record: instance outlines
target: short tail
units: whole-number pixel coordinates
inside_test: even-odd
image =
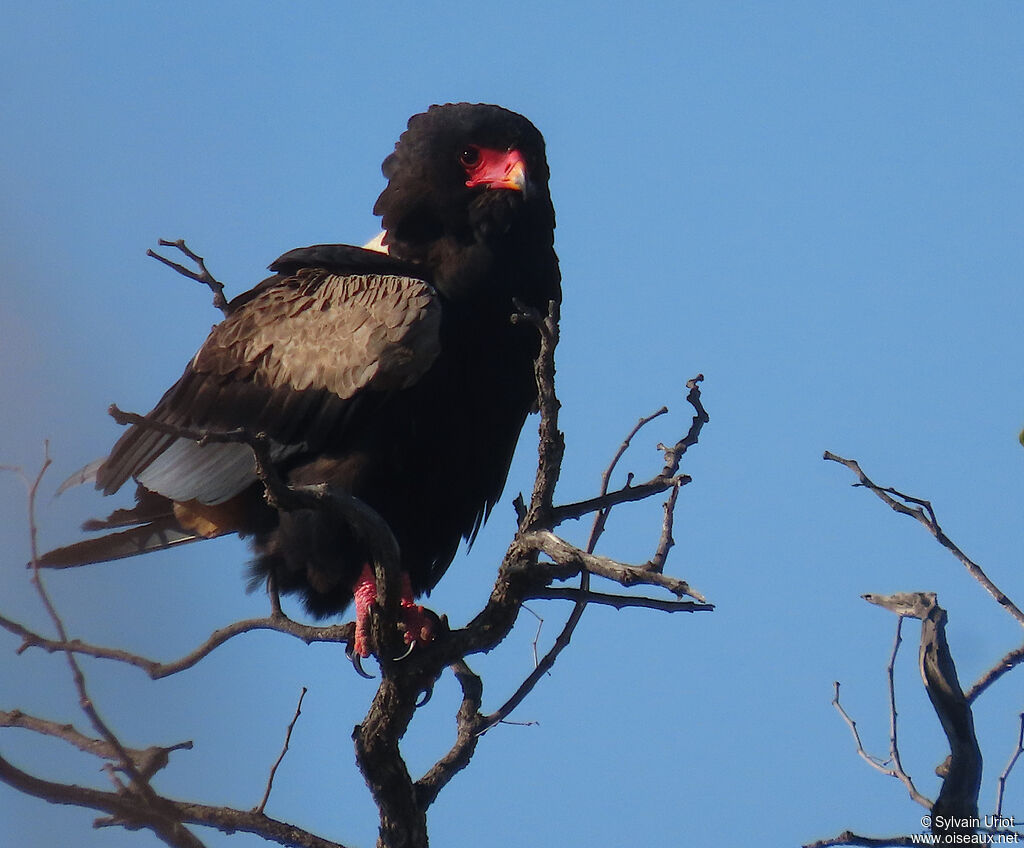
[[[57,548],[42,555],[38,560],[38,566],[48,568],[68,568],[116,560],[154,551],[172,548],[205,538],[195,533],[184,530],[173,517],[163,517],[127,530]]]

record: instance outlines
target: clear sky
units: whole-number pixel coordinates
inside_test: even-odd
[[[934,589],[950,614],[949,639],[965,684],[1022,641],[1019,629],[917,524],[895,515],[820,454],[826,449],[857,458],[876,480],[932,500],[947,531],[1021,604],[1024,486],[1022,351],[1024,6],[1019,3],[666,3],[414,2],[54,3],[5,2],[0,52],[0,462],[36,469],[47,437],[55,466],[43,491],[40,520],[44,547],[77,539],[76,523],[111,507],[91,490],[50,499],[62,477],[106,451],[118,433],[106,405],[146,411],[177,376],[217,317],[205,294],[143,256],[159,237],[186,237],[235,294],[251,286],[285,249],[318,242],[363,242],[378,230],[370,209],[384,182],[378,167],[413,112],[450,99],[500,103],[528,115],[547,136],[565,292],[558,378],[569,450],[560,493],[565,501],[594,493],[606,462],[634,420],[667,402],[674,414],[639,441],[626,466],[641,475],[657,466],[656,441],[676,437],[690,419],[682,384],[701,371],[710,423],[683,467],[695,480],[682,491],[670,568],[719,606],[710,616],[589,610],[567,653],[513,718],[536,725],[501,727],[486,735],[469,770],[454,780],[431,811],[432,843],[441,846],[795,845],[850,829],[874,835],[913,832],[923,811],[855,756],[848,732],[829,704],[836,678],[871,750],[888,748],[884,668],[896,622],[859,599],[860,593]],[[194,740],[157,782],[171,795],[249,808],[257,803],[303,684],[311,689],[267,811],[355,847],[374,844],[377,817],[353,763],[350,734],[373,692],[335,652],[256,634],[224,647],[194,671],[155,684],[126,668],[87,664],[98,706],[133,745]],[[266,609],[262,596],[244,594],[245,546],[226,539],[175,553],[53,576],[48,581],[74,635],[168,659],[188,651],[219,625]],[[429,604],[461,623],[480,606],[512,527],[511,497],[531,483],[531,423],[502,502],[475,548],[455,563]],[[149,835],[90,829],[91,813],[50,807],[0,787],[2,839],[19,848],[155,845]],[[0,632],[0,704],[84,725],[61,658],[15,652],[17,639]],[[907,626],[899,676],[904,764],[930,796],[946,744],[915,673],[917,627]],[[0,477],[0,609],[45,627],[21,567],[28,550],[20,483]],[[976,720],[987,762],[981,809],[992,811],[995,779],[1015,745],[1024,674],[1018,670],[979,703]],[[0,733],[4,755],[53,778],[103,784],[96,762],[9,729]],[[447,679],[405,740],[413,770],[425,768],[450,743],[457,690]],[[473,665],[485,674],[485,704],[495,706],[530,669],[534,619],[524,620],[505,648]],[[650,555],[661,510],[654,505],[614,512],[604,553],[638,561]],[[1005,810],[1024,820],[1024,772],[1010,779]],[[541,602],[542,640],[552,638],[569,610]],[[253,846],[253,838],[199,832],[209,846]]]

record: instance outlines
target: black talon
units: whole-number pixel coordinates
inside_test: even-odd
[[[394,662],[398,662],[403,660],[409,657],[415,648],[416,642],[412,641],[405,652],[399,656],[393,659]]]
[[[358,675],[365,679],[375,679],[373,675],[366,672],[361,665],[361,657],[350,647],[346,647],[345,653],[352,665]]]

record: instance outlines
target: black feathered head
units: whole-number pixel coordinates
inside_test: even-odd
[[[542,134],[525,117],[496,105],[459,103],[433,106],[409,120],[407,129],[381,167],[389,182],[377,201],[373,212],[382,216],[389,252],[400,258],[426,264],[437,287],[450,296],[469,295],[472,281],[493,275],[496,266],[533,261],[538,250],[552,251],[554,215],[548,188],[549,173]]]

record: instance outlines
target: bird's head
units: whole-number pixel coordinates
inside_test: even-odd
[[[450,297],[473,296],[473,282],[493,276],[495,268],[504,268],[521,260],[531,262],[535,253],[552,250],[554,217],[548,186],[549,175],[543,137],[527,118],[498,106],[462,103],[434,106],[410,119],[393,152],[385,160],[381,169],[389,181],[373,210],[382,217],[387,248],[394,256],[427,265],[437,288]]]

